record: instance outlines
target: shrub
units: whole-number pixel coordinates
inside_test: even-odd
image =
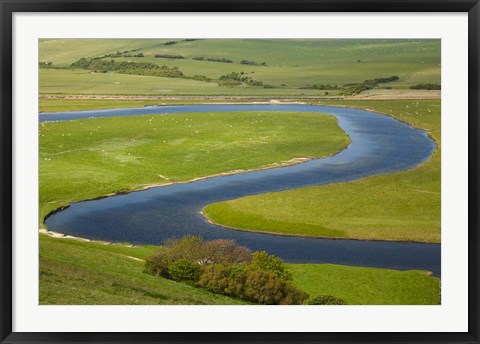
[[[281,259],[273,255],[269,255],[266,251],[258,251],[253,253],[252,258],[251,264],[254,268],[259,269],[264,271],[268,271],[273,273],[279,277],[285,280],[292,280],[292,275]]]
[[[47,68],[52,68],[52,62],[48,62],[40,61],[39,64],[39,68],[44,68],[49,69]]]
[[[358,94],[364,91],[372,89],[378,86],[379,83],[384,83],[393,82],[399,80],[399,76],[392,76],[390,77],[376,78],[372,80],[366,80],[362,83],[358,84],[354,84],[344,92],[344,95],[353,95]],[[351,86],[352,84],[345,84],[345,86]]]
[[[258,269],[249,264],[231,267],[218,264],[205,267],[197,285],[213,292],[240,298],[249,301],[262,304],[301,304],[309,296],[272,272]]]
[[[197,283],[197,285],[215,293],[230,295],[234,295],[229,289],[229,284],[232,283],[231,276],[231,269],[228,267],[220,264],[216,264],[205,267]]]
[[[155,58],[159,58],[176,59],[184,59],[184,56],[180,55],[164,54],[154,54]]]
[[[215,264],[234,265],[242,263],[248,262],[252,259],[252,255],[250,250],[246,247],[237,245],[234,240],[219,239],[217,240],[209,241],[205,242],[203,246],[203,250],[205,261],[203,264]]]
[[[399,77],[397,76],[392,76],[390,77],[376,78],[372,80],[376,83],[384,83],[393,82],[399,80]],[[369,81],[368,79],[367,81]]]
[[[170,276],[173,280],[180,281],[197,281],[201,274],[201,269],[199,265],[186,259],[180,259],[170,264],[168,268],[168,272]]]
[[[410,86],[410,89],[423,90],[440,90],[442,85],[429,83],[425,83],[423,84],[419,84]]]
[[[246,300],[253,301],[262,304],[284,304],[282,305],[302,304],[308,295],[301,291],[272,272],[268,271],[252,269],[247,269],[246,272],[247,272],[243,297]]]
[[[98,73],[115,72],[125,74],[141,75],[176,78],[183,78],[184,76],[182,72],[176,67],[170,68],[166,66],[159,67],[157,64],[150,63],[123,61],[118,62],[112,59],[110,60],[104,60],[100,58],[96,58],[89,60],[82,58],[70,65],[73,68],[78,68],[92,70]]]
[[[152,275],[165,277],[169,278],[169,274],[168,270],[169,266],[173,261],[170,255],[168,250],[164,248],[160,248],[160,249],[150,256],[146,258],[146,260],[144,272]]]
[[[250,65],[261,66],[266,66],[266,62],[258,63],[254,61],[244,59],[239,62],[242,64]]]
[[[191,79],[195,80],[208,82],[212,80],[212,79],[206,76],[202,75],[195,75],[192,77],[188,77]]]
[[[191,282],[196,281],[196,285],[216,293],[237,297],[245,300],[263,304],[302,304],[308,296],[287,281],[293,278],[281,259],[264,251],[252,253],[248,248],[238,245],[232,240],[221,239],[205,242],[200,236],[186,236],[180,239],[170,239],[156,252],[146,259],[145,272],[179,281]]]
[[[201,61],[217,62],[226,63],[233,63],[233,61],[229,59],[224,58],[220,58],[206,57],[208,58],[202,57],[194,57],[191,59]]]
[[[147,258],[145,268],[145,272],[159,276],[169,277],[168,269],[171,263],[181,260],[186,260],[201,266],[217,264],[234,265],[249,262],[252,257],[251,252],[248,248],[238,245],[232,240],[224,240],[222,239],[204,242],[202,238],[198,236],[193,236],[189,235],[179,239],[168,239],[165,243],[157,252]]]
[[[244,77],[244,72],[237,73],[235,72],[231,72],[231,73],[224,75],[220,76],[219,81],[219,85],[239,85],[243,83],[249,86],[263,86],[263,83],[251,77],[245,76]]]
[[[169,269],[170,265],[179,260],[187,260],[194,263],[201,259],[201,253],[202,238],[195,236],[186,236],[181,239],[170,239],[151,256],[147,257],[144,271],[150,274],[170,278],[170,274]]]
[[[204,260],[203,247],[203,239],[199,236],[187,235],[180,239],[170,239],[166,241],[164,246],[166,247],[173,261],[184,259],[194,262],[198,262]]]
[[[309,299],[306,302],[306,304],[311,305],[347,305],[346,301],[340,298],[335,297],[331,295],[320,295]]]

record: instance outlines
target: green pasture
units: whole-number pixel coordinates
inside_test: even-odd
[[[437,142],[438,148],[427,162],[412,170],[370,177],[351,182],[305,188],[245,197],[239,199],[208,205],[203,212],[215,223],[246,230],[261,231],[290,235],[386,240],[430,242],[440,242],[440,210],[441,206],[440,181],[440,101],[423,101],[340,101],[327,103],[332,105],[351,106],[365,108],[387,114],[427,131]]]
[[[216,294],[181,283],[143,273],[144,259],[154,251],[156,247],[146,246],[131,247],[123,244],[108,244],[50,237],[40,234],[40,304],[75,305],[98,305],[177,304],[216,305],[245,304],[244,301]],[[288,264],[289,269],[293,272],[293,283],[312,296],[328,294],[344,299],[350,304],[439,304],[439,279],[418,271],[407,271],[403,272],[383,269],[321,264]]]
[[[90,95],[95,94],[113,95],[117,94],[134,95],[167,95],[181,92],[187,94],[206,94],[213,93],[219,88],[218,84],[184,79],[164,78],[158,77],[111,73],[94,73],[90,71],[84,70],[46,69],[39,69],[39,89],[40,94],[74,94],[79,95],[86,94]]]
[[[376,268],[358,267],[327,264],[288,264],[293,274],[293,283],[311,296],[322,295],[331,295],[343,299],[350,305],[431,305],[440,304],[440,278],[428,276],[426,272],[413,270],[403,271]]]
[[[229,171],[257,168],[301,157],[321,157],[337,152],[349,143],[349,138],[338,126],[335,118],[329,115],[285,112],[233,112],[229,113],[201,113],[166,115],[153,115],[101,118],[58,122],[44,122],[40,124],[39,138],[40,142],[40,222],[43,227],[43,217],[51,211],[74,201],[98,197],[121,191],[140,189],[146,186],[185,181]]]

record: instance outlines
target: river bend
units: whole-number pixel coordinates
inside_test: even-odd
[[[231,239],[254,250],[265,250],[278,256],[288,262],[327,263],[400,269],[426,269],[440,275],[440,262],[441,250],[439,244],[390,242],[362,240],[340,240],[283,236],[231,230],[207,223],[199,212],[208,204],[246,196],[309,186],[351,181],[372,175],[389,173],[413,168],[427,160],[436,148],[435,142],[424,131],[416,129],[391,117],[357,109],[294,104],[274,105],[213,105],[167,106],[58,113],[43,113],[38,116],[40,121],[58,121],[102,117],[153,114],[171,114],[189,112],[274,111],[322,112],[334,115],[340,126],[351,138],[351,144],[337,155],[313,160],[297,165],[205,179],[190,183],[176,184],[95,200],[73,203],[69,208],[51,215],[46,220],[49,229],[70,235],[100,240],[141,244],[161,244],[166,238],[179,237],[187,234],[200,235],[206,239],[224,238]]]

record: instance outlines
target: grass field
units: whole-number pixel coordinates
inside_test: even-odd
[[[346,237],[350,238],[430,242],[440,242],[440,101],[341,101],[333,104],[361,107],[388,114],[417,127],[427,130],[439,146],[429,161],[412,170],[385,175],[373,176],[352,182],[305,188],[248,197],[209,205],[203,211],[213,222],[240,229],[265,231],[284,234],[329,237]]]
[[[185,181],[229,171],[255,168],[300,157],[320,157],[337,152],[348,144],[349,138],[338,126],[333,116],[308,113],[270,112],[237,112],[233,113],[206,113],[163,115],[150,115],[114,118],[101,118],[40,124],[40,222],[43,227],[43,218],[51,211],[74,201],[98,197],[121,191],[137,189],[153,184],[161,185],[176,181]]]
[[[146,246],[130,247],[67,239],[53,238],[40,234],[40,304],[100,304],[207,304],[211,305],[222,304],[244,304],[243,301],[215,294],[180,283],[143,273],[144,259],[156,249]],[[345,299],[349,304],[439,304],[439,280],[416,271],[402,272],[382,269],[313,264],[288,264],[294,276],[294,284],[311,295],[328,294]]]
[[[163,45],[169,40],[134,40],[56,39],[52,40],[41,40],[39,45],[40,61],[53,62],[55,66],[65,67],[83,57],[88,58],[98,57],[124,50],[139,49],[145,57],[119,57],[114,60],[121,61],[150,62],[160,66],[177,67],[187,76],[202,75],[215,79],[232,72],[243,72],[247,75],[275,88],[271,89],[256,87],[220,87],[214,82],[206,82],[175,78],[164,78],[117,74],[113,73],[99,74],[83,70],[40,69],[40,94],[47,94],[181,94],[190,95],[217,94],[314,95],[325,94],[320,90],[298,89],[306,85],[327,84],[342,85],[381,77],[398,76],[399,80],[387,85],[396,88],[404,88],[417,83],[440,83],[440,40],[299,40],[209,39],[186,42],[181,40],[172,45]],[[234,63],[224,63],[192,60],[198,56],[230,59]],[[182,55],[184,59],[155,58],[154,54]],[[241,59],[260,63],[265,62],[266,66],[240,64]],[[338,92],[330,90],[330,95]]]
[[[381,305],[385,304],[396,305],[431,305],[440,304],[440,279],[428,276],[422,271],[399,271],[384,269],[346,266],[326,264],[288,264],[293,274],[293,280],[294,284],[312,296],[319,295],[332,295],[345,300],[349,305]]]

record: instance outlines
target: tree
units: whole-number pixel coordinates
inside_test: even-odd
[[[180,281],[197,281],[201,274],[201,269],[199,265],[186,259],[180,259],[170,264],[168,268],[168,272],[170,276],[173,280]]]
[[[172,257],[169,254],[169,250],[161,246],[155,253],[146,258],[146,260],[144,272],[153,275],[158,276],[169,277],[169,273],[168,270],[169,266],[173,261]]]
[[[200,264],[215,264],[234,265],[242,263],[248,262],[252,259],[252,255],[250,250],[246,247],[242,246],[236,244],[234,240],[218,239],[219,240],[208,241],[204,243],[203,248],[205,261]]]
[[[272,272],[258,269],[250,264],[229,267],[219,264],[205,267],[197,285],[210,291],[239,298],[261,304],[304,304],[302,303],[309,296]]]
[[[279,277],[286,280],[292,280],[292,275],[281,259],[273,255],[269,255],[266,251],[257,251],[252,254],[252,260],[250,264],[254,267],[261,270],[265,271],[269,271],[273,273]]]
[[[198,262],[202,261],[204,257],[203,248],[203,239],[199,236],[187,235],[180,239],[170,239],[166,241],[165,245],[173,261],[181,259],[185,259],[194,262]]]
[[[346,301],[340,298],[335,297],[331,295],[319,295],[312,298],[308,299],[305,303],[309,305],[347,305]]]
[[[305,299],[309,296],[284,280],[274,273],[269,271],[251,269],[247,269],[247,275],[245,285],[244,298],[261,304],[302,304]]]

